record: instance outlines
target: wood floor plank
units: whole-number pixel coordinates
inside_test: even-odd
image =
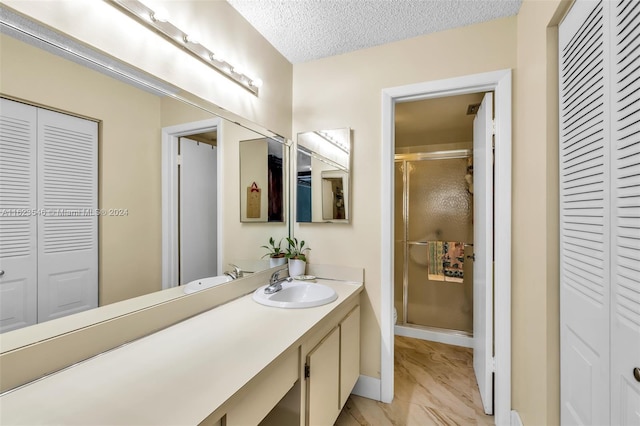
[[[400,336],[395,336],[394,375],[394,401],[389,404],[351,395],[336,422],[336,426],[385,426],[389,425],[408,426],[449,425],[494,425],[494,418],[484,414],[473,370],[472,349]]]

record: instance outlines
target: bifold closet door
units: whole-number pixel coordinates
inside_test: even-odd
[[[577,0],[560,26],[560,108],[561,298],[561,419],[563,424],[597,424],[640,425],[640,3],[636,0],[599,1]]]
[[[640,3],[636,0],[615,1],[611,11],[613,28],[612,47],[612,135],[612,210],[612,269],[611,354],[611,425],[640,425]]]
[[[20,328],[37,323],[37,248],[36,216],[29,213],[36,210],[37,203],[35,189],[36,185],[36,155],[37,109],[31,106],[5,99],[0,99],[0,333]]]
[[[581,424],[591,425],[610,424],[610,355],[609,328],[610,320],[609,249],[610,245],[609,142],[609,76],[606,64],[608,53],[608,23],[609,15],[602,1],[577,1],[559,27],[560,97],[560,215],[561,389],[561,423],[566,425]]]
[[[89,309],[98,306],[98,266],[97,141],[98,126],[95,122],[1,98],[0,119],[0,272],[0,331],[4,332]]]
[[[38,214],[38,323],[86,310],[98,306],[98,227],[97,144],[98,124],[92,121],[38,108],[38,184],[37,188],[38,208],[46,214]]]

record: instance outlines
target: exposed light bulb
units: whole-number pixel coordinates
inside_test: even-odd
[[[257,88],[258,88],[262,87],[263,83],[263,80],[259,79],[261,78],[251,79],[251,85]]]
[[[184,39],[185,43],[199,44],[200,42],[200,37],[196,34],[198,33],[192,33],[184,36]]]
[[[152,21],[165,22],[167,22],[169,18],[169,15],[165,8],[159,7],[157,7],[156,9],[151,12],[151,17]]]

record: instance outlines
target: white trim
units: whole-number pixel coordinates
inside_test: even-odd
[[[162,187],[162,288],[165,289],[177,286],[178,280],[178,243],[178,176],[177,169],[178,137],[218,130],[218,140],[223,140],[221,135],[222,129],[219,118],[204,120],[162,128],[162,155],[161,159],[162,171],[161,183]],[[222,202],[217,202],[217,209],[218,245],[217,252],[218,273],[221,273],[223,232],[222,221]],[[218,197],[219,201],[223,185],[223,151],[222,144],[218,144],[217,162],[218,184]]]
[[[351,393],[355,395],[375,400],[380,400],[381,380],[370,376],[360,375]]]
[[[396,325],[394,329],[396,335],[414,338],[464,347],[469,348],[473,348],[473,338],[462,334],[443,332],[408,326]]]
[[[393,293],[393,207],[394,107],[396,102],[434,98],[495,90],[496,133],[494,198],[495,202],[495,272],[494,276],[495,296],[495,356],[496,364],[494,396],[495,400],[495,421],[497,425],[510,424],[511,414],[511,189],[511,69],[384,89],[382,93],[382,152],[381,245],[382,249],[381,276],[381,401],[390,403],[393,398]]]
[[[520,417],[518,412],[516,410],[512,410],[511,413],[511,420],[510,425],[513,426],[524,426],[524,425]]]

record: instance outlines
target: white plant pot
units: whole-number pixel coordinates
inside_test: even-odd
[[[272,257],[269,259],[270,263],[270,267],[274,267],[284,265],[287,259],[285,257],[281,257],[277,258]]]
[[[290,277],[294,277],[305,274],[306,264],[306,262],[302,260],[298,259],[289,259],[288,262],[289,275]]]

